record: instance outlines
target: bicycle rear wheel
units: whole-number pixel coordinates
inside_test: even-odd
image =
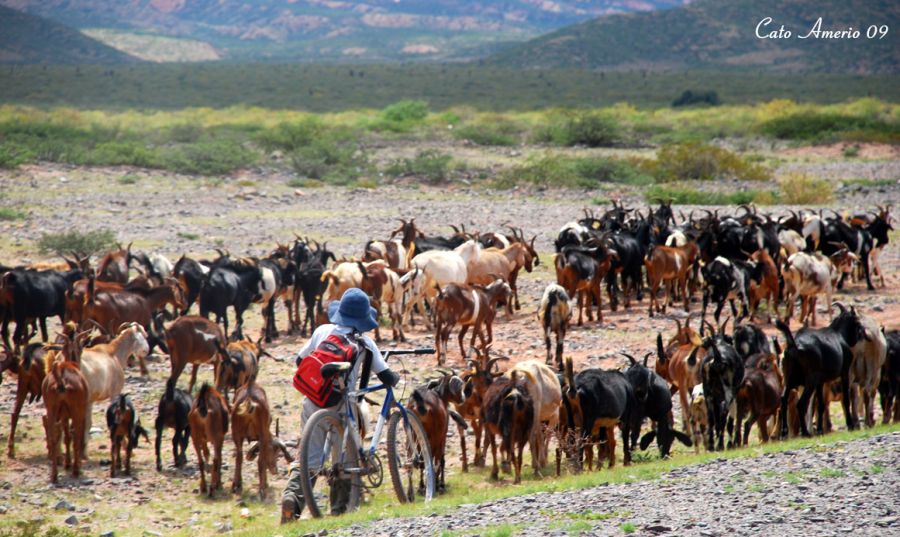
[[[340,416],[336,411],[322,409],[313,414],[303,428],[300,451],[301,488],[306,505],[309,509],[312,517],[319,518],[325,513],[335,515],[355,510],[359,506],[362,488],[358,446],[350,434],[345,434],[345,428]]]
[[[419,500],[430,501],[434,495],[435,481],[434,469],[429,442],[423,426],[418,417],[411,412],[407,412],[405,421],[401,412],[397,411],[391,415],[388,427],[387,450],[390,474],[394,490],[401,503],[410,503]]]

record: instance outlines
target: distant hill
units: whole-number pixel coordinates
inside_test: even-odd
[[[131,62],[137,59],[84,35],[79,31],[43,18],[0,6],[0,63],[78,64]]]
[[[605,14],[671,8],[690,0],[257,0],[1,0],[2,4],[88,31],[108,44],[137,53],[133,44],[151,42],[155,48],[150,58],[156,61],[180,61],[190,59],[209,59],[213,56],[232,61],[309,61],[332,60],[363,61],[465,59],[484,56],[509,43],[521,42],[548,31]],[[172,50],[171,41],[153,42],[154,36],[191,41],[178,43],[179,55],[159,56],[159,51]]]
[[[699,0],[688,5],[670,10],[606,16],[555,31],[522,44],[509,47],[495,54],[489,61],[508,67],[538,68],[561,67],[662,70],[690,68],[792,70],[863,74],[896,74],[900,65],[900,3],[892,0]],[[820,16],[823,20],[821,30],[856,29],[862,35],[857,39],[798,39],[797,35],[806,35]],[[757,39],[756,27],[766,15],[775,19],[763,32],[777,30],[782,24],[793,33],[790,39]],[[889,29],[885,39],[866,39],[866,28],[871,25],[887,25]]]

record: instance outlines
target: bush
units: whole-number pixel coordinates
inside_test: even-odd
[[[532,156],[525,163],[504,172],[495,182],[498,187],[509,188],[521,182],[525,182],[543,186],[595,188],[601,183],[649,184],[653,180],[634,163],[626,160],[597,157],[576,158],[559,155],[550,155],[546,156]]]
[[[425,101],[409,100],[403,100],[388,106],[382,110],[380,120],[374,123],[373,126],[376,130],[385,130],[397,132],[404,132],[408,131],[413,127],[422,123],[429,113],[428,105]]]
[[[7,169],[13,169],[24,163],[29,162],[32,158],[32,153],[25,147],[11,143],[0,144],[0,168]]]
[[[306,178],[320,180],[337,184],[346,184],[356,179],[368,166],[367,158],[357,144],[351,143],[339,143],[329,139],[323,139],[315,141],[309,145],[298,149],[290,155],[295,172],[299,175]]]
[[[420,151],[413,159],[405,159],[396,162],[389,166],[386,172],[391,175],[397,176],[406,175],[423,176],[429,183],[438,183],[446,181],[451,170],[452,157],[433,150]]]
[[[159,158],[156,153],[137,141],[112,141],[99,144],[91,151],[84,156],[85,163],[96,165],[126,165],[149,168],[155,168],[160,166]]]
[[[717,106],[721,104],[718,96],[715,91],[695,92],[691,90],[685,90],[680,96],[671,103],[673,108],[696,105],[700,105]]]
[[[116,238],[114,232],[108,229],[99,229],[83,233],[76,231],[72,231],[60,233],[43,233],[38,242],[38,250],[44,254],[54,253],[59,256],[73,254],[83,258],[102,251],[106,251],[116,246]]]
[[[831,184],[827,180],[814,179],[805,174],[793,173],[781,179],[780,186],[782,194],[781,199],[783,203],[793,205],[823,204],[833,201],[833,192]]]
[[[770,172],[761,164],[747,160],[728,150],[699,142],[688,142],[680,144],[663,145],[657,152],[656,162],[647,166],[659,182],[694,180],[710,180],[735,179],[756,181],[769,180]]]
[[[610,146],[622,139],[619,127],[615,120],[610,116],[597,112],[568,113],[563,119],[555,121],[539,130],[535,133],[534,138],[536,142],[565,146],[584,145],[590,147],[599,147]]]
[[[826,141],[840,139],[867,141],[876,141],[895,142],[900,140],[900,124],[887,122],[876,118],[861,117],[835,113],[801,112],[765,121],[761,126],[763,133],[779,139]]]
[[[26,214],[21,211],[14,208],[6,207],[0,207],[0,221],[22,220],[22,219],[26,218]]]
[[[257,142],[264,148],[270,151],[277,149],[292,151],[302,147],[307,146],[323,136],[325,128],[319,118],[311,117],[292,123],[281,123],[273,128],[261,131],[256,138]]]
[[[645,190],[645,198],[649,203],[659,199],[672,199],[674,204],[697,205],[736,205],[754,203],[758,205],[770,205],[778,202],[778,197],[776,193],[770,190],[749,190],[729,193],[704,191],[685,186],[654,185]]]
[[[257,155],[236,142],[223,140],[211,140],[192,144],[179,146],[169,149],[162,155],[160,166],[181,173],[201,175],[219,175],[231,173],[235,170],[249,166],[256,162]]]
[[[523,129],[521,125],[517,123],[505,120],[490,121],[483,121],[476,123],[470,123],[454,130],[452,134],[454,138],[461,140],[468,140],[478,145],[487,146],[513,146],[519,143]]]

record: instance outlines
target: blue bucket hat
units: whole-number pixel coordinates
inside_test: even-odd
[[[360,288],[349,288],[343,295],[339,302],[334,300],[329,306],[328,311],[329,320],[334,324],[351,327],[362,333],[373,329],[378,326],[376,310],[370,306],[369,297]]]

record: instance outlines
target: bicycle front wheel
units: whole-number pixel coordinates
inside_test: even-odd
[[[325,512],[334,515],[352,511],[358,508],[360,502],[362,486],[358,447],[352,436],[348,434],[339,414],[335,411],[323,409],[315,412],[303,427],[300,452],[301,488],[306,506],[313,518],[320,518]]]
[[[388,425],[387,450],[391,479],[396,495],[401,503],[410,503],[419,499],[430,501],[433,497],[435,485],[435,476],[429,441],[420,419],[412,412],[406,412],[406,420],[401,412],[397,411],[392,414]]]

